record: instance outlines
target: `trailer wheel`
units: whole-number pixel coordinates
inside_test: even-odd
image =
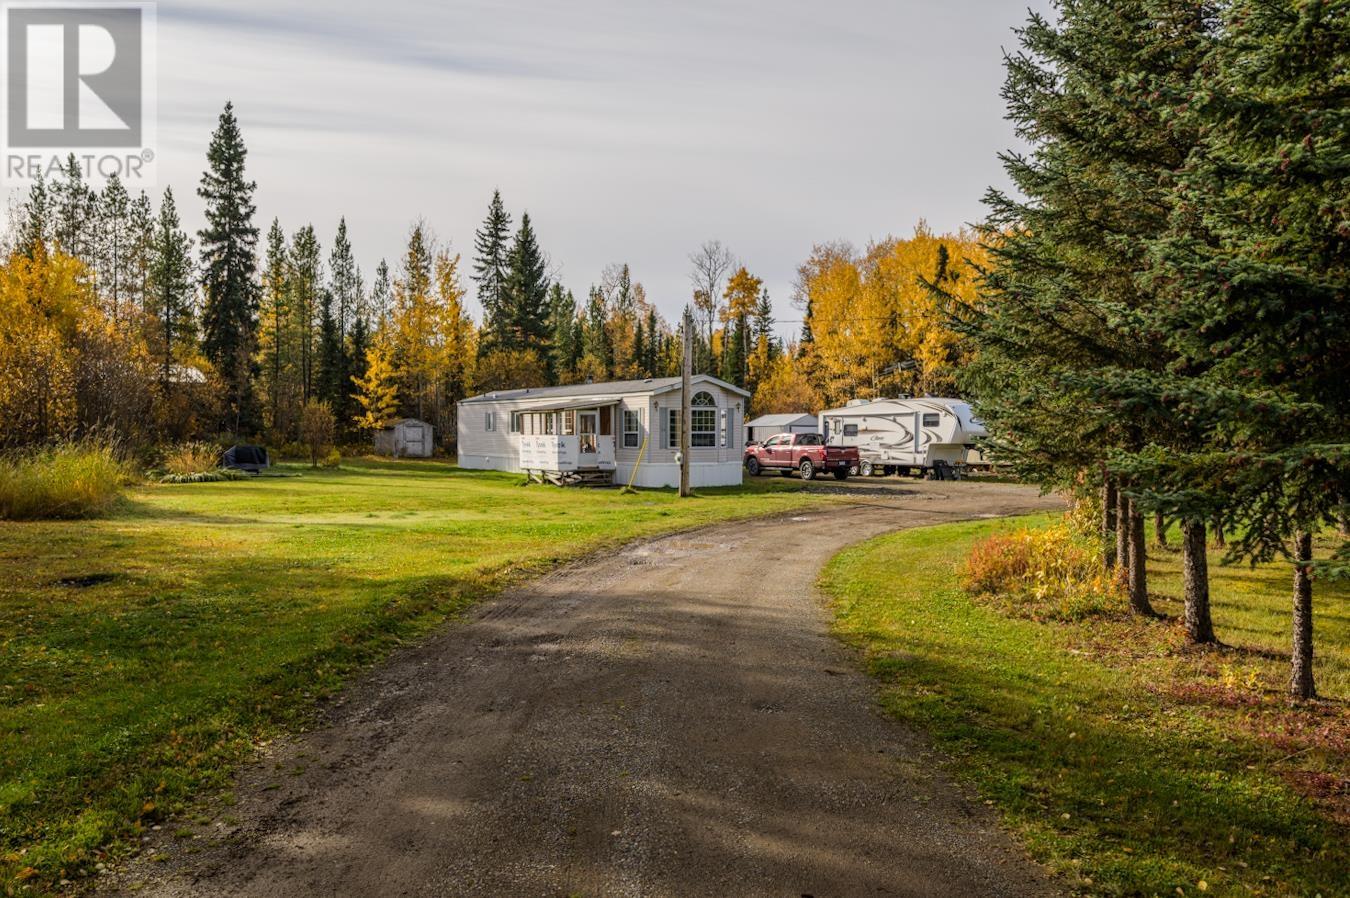
[[[809,481],[813,480],[815,473],[814,466],[810,459],[805,458],[801,460],[799,468],[800,476],[803,481]]]
[[[883,467],[882,471],[883,475],[888,477],[893,476],[896,472],[896,467],[888,465]]]
[[[862,460],[858,467],[858,472],[861,477],[869,477],[873,476],[874,470],[872,462],[868,460]]]
[[[745,462],[745,466],[749,475],[753,477],[759,475],[760,471],[760,466],[758,460],[754,456],[750,456]]]

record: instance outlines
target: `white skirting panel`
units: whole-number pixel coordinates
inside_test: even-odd
[[[501,455],[477,455],[461,453],[457,456],[457,463],[460,468],[479,470],[495,470],[512,472],[521,470],[515,458]]]
[[[742,483],[742,466],[737,462],[728,461],[712,463],[692,463],[690,467],[690,479],[692,487],[737,486]],[[633,485],[645,488],[678,488],[680,475],[679,465],[672,463],[641,464]],[[619,463],[615,476],[615,483],[626,485],[633,473],[631,464]]]

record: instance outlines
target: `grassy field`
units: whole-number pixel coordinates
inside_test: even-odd
[[[36,893],[92,873],[108,845],[116,853],[197,791],[226,783],[226,773],[259,740],[302,723],[315,698],[334,689],[355,668],[440,622],[514,578],[618,541],[740,516],[785,510],[811,500],[792,481],[760,480],[736,490],[707,490],[696,500],[680,501],[670,492],[619,493],[520,486],[520,476],[463,470],[438,462],[356,462],[334,471],[282,467],[290,475],[235,482],[137,488],[110,518],[72,522],[0,523],[0,892]]]
[[[1317,676],[1326,700],[1309,709],[1291,709],[1281,695],[1287,674],[1290,567],[1212,568],[1216,629],[1232,649],[1186,651],[1177,621],[1143,622],[1116,615],[1074,623],[1042,623],[1012,616],[968,598],[957,586],[956,567],[974,540],[1011,524],[979,522],[908,531],[874,540],[837,556],[821,579],[833,599],[838,634],[860,649],[870,672],[882,682],[885,710],[931,734],[956,775],[972,783],[1041,859],[1084,895],[1350,895],[1347,795],[1350,680],[1350,591],[1320,583],[1317,588]],[[1179,615],[1179,560],[1175,551],[1154,549],[1150,567],[1158,610]]]

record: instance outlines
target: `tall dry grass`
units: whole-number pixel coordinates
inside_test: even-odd
[[[217,467],[221,451],[214,445],[201,442],[187,442],[178,445],[167,451],[163,460],[163,468],[167,474],[183,476],[212,471]]]
[[[0,459],[0,519],[17,520],[64,519],[96,516],[108,510],[120,495],[129,473],[110,446],[92,444],[70,443]]]

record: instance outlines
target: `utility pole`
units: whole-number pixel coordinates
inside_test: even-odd
[[[693,341],[693,321],[690,307],[686,306],[683,319],[683,335],[681,407],[679,433],[680,471],[680,481],[679,496],[684,497],[691,496],[690,479],[690,466],[691,388]]]

